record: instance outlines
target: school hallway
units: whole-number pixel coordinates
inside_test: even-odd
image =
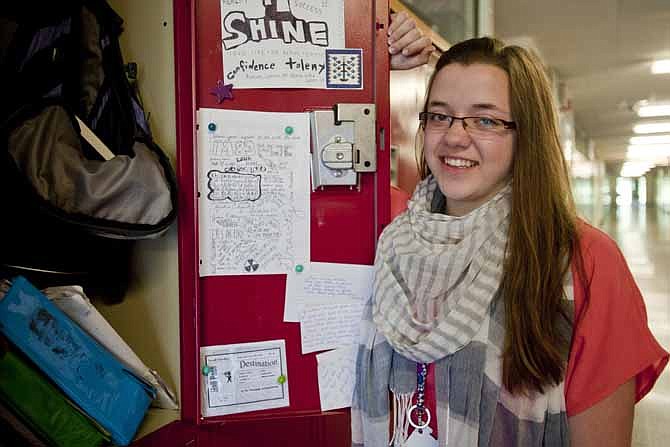
[[[599,226],[618,242],[645,300],[650,328],[657,339],[666,350],[670,350],[670,210],[657,207],[647,207],[643,205],[630,204],[607,208]],[[636,407],[633,441],[633,447],[652,447],[668,445],[670,437],[670,373],[666,369],[659,378],[655,387]]]

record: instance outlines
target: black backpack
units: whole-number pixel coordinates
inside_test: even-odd
[[[0,8],[0,181],[0,202],[3,225],[0,234],[0,276],[23,275],[39,286],[79,283],[91,293],[113,301],[123,299],[129,279],[129,264],[133,240],[158,237],[167,231],[177,213],[175,175],[169,160],[153,140],[139,96],[127,74],[119,44],[123,21],[104,0],[41,2],[26,0],[6,2]]]

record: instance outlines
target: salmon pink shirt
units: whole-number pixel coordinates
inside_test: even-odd
[[[565,385],[566,408],[568,416],[573,416],[587,409],[610,395],[620,386],[634,378],[636,385],[636,403],[649,392],[668,361],[669,354],[659,345],[649,329],[644,301],[624,258],[616,243],[603,232],[584,222],[579,223],[580,246],[586,278],[580,279],[577,262],[573,260],[574,295],[575,315],[572,344],[566,372]]]
[[[616,243],[607,235],[584,221],[578,221],[581,254],[583,261],[583,275],[579,273],[579,264],[575,256],[572,263],[574,302],[575,311],[572,342],[565,379],[566,413],[571,417],[591,407],[610,395],[620,386],[634,378],[636,385],[636,403],[649,392],[668,362],[669,354],[658,343],[649,329],[644,301],[624,258]],[[392,216],[396,216],[405,210],[408,196],[394,187],[391,193]],[[428,389],[434,386],[433,367],[429,365],[427,381]],[[429,409],[434,403],[434,393],[425,393]]]

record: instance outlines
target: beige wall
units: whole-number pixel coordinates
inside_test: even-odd
[[[175,224],[162,239],[138,242],[133,259],[133,274],[129,291],[122,304],[101,306],[100,310],[149,367],[158,371],[166,382],[179,394],[179,332],[178,293],[177,234]],[[121,40],[125,62],[138,62],[139,70],[139,87],[144,106],[150,117],[149,121],[156,141],[174,162],[176,151],[172,2],[168,0],[110,0],[111,5],[124,19],[126,28]]]

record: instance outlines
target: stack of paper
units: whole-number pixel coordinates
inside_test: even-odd
[[[321,263],[311,263],[304,272],[288,274],[287,280],[284,321],[300,322],[302,354],[333,349],[317,355],[319,388],[322,411],[350,407],[355,379],[355,359],[358,342],[361,313],[364,305],[370,298],[372,291],[373,267],[364,265]]]

